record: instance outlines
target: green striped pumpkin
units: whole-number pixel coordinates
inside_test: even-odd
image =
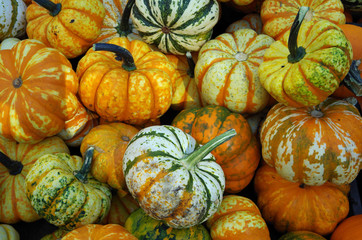
[[[232,129],[218,136],[201,147],[196,142],[192,136],[175,127],[166,125],[160,126],[153,126],[145,128],[138,132],[131,140],[128,145],[123,157],[123,171],[128,189],[132,195],[139,203],[141,208],[149,215],[158,220],[164,220],[167,225],[174,228],[187,228],[201,223],[205,221],[216,212],[221,203],[225,186],[225,178],[222,168],[216,163],[215,158],[210,152],[219,145],[235,135],[236,131]]]
[[[217,0],[136,0],[132,9],[131,18],[134,26],[144,41],[150,44],[156,45],[162,52],[182,55],[189,51],[198,51],[204,43],[211,38],[213,28],[218,21],[219,17],[219,6]]]
[[[139,209],[133,212],[127,219],[125,224],[125,228],[140,240],[162,240],[166,239],[179,240],[212,240],[208,231],[204,226],[200,224],[189,228],[182,229],[178,229],[172,228],[168,226],[162,221],[156,220],[147,215],[140,207]]]
[[[27,6],[22,0],[2,0],[0,3],[0,41],[10,37],[20,37],[25,35],[26,29],[26,21],[25,14]]]

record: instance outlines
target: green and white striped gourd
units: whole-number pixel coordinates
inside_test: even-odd
[[[217,0],[136,0],[132,9],[131,18],[135,27],[144,41],[150,44],[156,45],[162,52],[182,55],[189,51],[198,51],[204,43],[211,38],[213,28],[218,21],[219,17],[219,6]]]
[[[234,136],[236,132],[232,129],[218,136],[201,147],[196,142],[192,136],[175,127],[166,125],[160,126],[153,126],[145,128],[138,132],[131,140],[128,145],[123,157],[123,171],[128,189],[132,195],[139,203],[141,208],[150,216],[158,220],[164,220],[168,226],[175,228],[185,228],[197,225],[205,221],[216,212],[221,203],[225,186],[225,177],[222,168],[216,163],[215,158],[210,152],[216,147]]]
[[[0,42],[6,38],[13,37],[20,37],[25,35],[26,29],[26,22],[25,13],[27,7],[23,0],[1,0],[0,3]]]

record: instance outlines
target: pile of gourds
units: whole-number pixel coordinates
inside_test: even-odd
[[[284,0],[65,0],[4,0],[0,5],[0,217],[0,239],[20,239],[15,224],[24,223],[29,225],[41,219],[58,230],[42,239],[261,239],[329,239],[333,240],[354,239],[362,234],[362,212],[351,212],[349,199],[350,185],[357,178],[362,166],[362,119],[360,109],[362,102],[362,48],[360,44],[362,37],[362,5],[346,0],[306,1]],[[225,26],[230,11],[239,17]]]

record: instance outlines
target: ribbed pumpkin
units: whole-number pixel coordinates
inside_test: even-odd
[[[279,102],[296,107],[311,106],[315,106],[324,100],[335,91],[348,72],[352,61],[352,48],[350,43],[340,28],[336,25],[326,20],[303,22],[303,18],[308,11],[308,7],[301,7],[301,11],[298,13],[291,30],[287,32],[277,41],[272,44],[265,52],[264,59],[259,68],[259,75],[261,83],[266,90]]]
[[[327,235],[333,232],[338,223],[346,217],[349,211],[349,203],[347,195],[349,190],[349,185],[342,185],[338,186],[328,182],[321,186],[308,186],[303,184],[290,182],[279,176],[275,169],[265,164],[257,170],[254,180],[254,186],[257,196],[257,205],[262,213],[263,219],[268,223],[272,224],[277,231],[282,232],[298,231],[302,230],[315,232],[321,235]]]
[[[49,223],[67,230],[72,230],[78,227],[88,224],[101,222],[108,213],[111,203],[111,191],[107,185],[96,180],[88,173],[90,168],[94,148],[89,148],[83,162],[81,157],[64,153],[46,154],[38,159],[28,173],[25,180],[26,194],[31,204],[40,217],[46,219]]]
[[[262,126],[260,137],[262,148],[263,159],[271,166],[275,167],[276,171],[284,178],[290,181],[304,183],[308,185],[320,185],[328,181],[338,184],[347,184],[352,182],[357,176],[362,165],[362,161],[360,155],[362,151],[362,118],[359,114],[358,110],[351,104],[345,101],[329,98],[318,106],[314,108],[295,108],[286,106],[280,103],[276,104],[269,112]]]
[[[85,239],[104,240],[137,240],[137,238],[133,235],[126,229],[120,225],[116,224],[109,224],[105,225],[95,224],[88,224],[86,225],[73,230],[65,235],[62,239],[63,240],[81,240]]]
[[[325,240],[327,239],[318,234],[313,232],[307,231],[294,231],[285,234],[281,236],[278,240]]]
[[[139,203],[141,208],[149,215],[158,220],[164,220],[167,225],[174,228],[187,228],[201,223],[205,221],[216,212],[221,202],[225,186],[225,180],[223,170],[216,162],[214,156],[210,153],[214,148],[233,137],[236,133],[235,129],[230,129],[204,145],[200,147],[192,136],[175,127],[166,125],[148,127],[141,130],[134,136],[128,145],[123,158],[123,169],[128,189],[131,194]]]
[[[255,240],[270,240],[268,227],[263,219],[259,210],[255,203],[246,197],[235,195],[225,195],[220,207],[216,213],[207,220],[207,225],[210,230],[211,236],[213,240],[228,240],[232,239]]]
[[[26,19],[27,23],[26,32],[29,38],[36,39],[51,47],[58,49],[61,52],[68,58],[74,58],[86,52],[94,40],[99,36],[105,15],[105,10],[101,0],[35,0],[27,7],[26,14]]]
[[[217,0],[136,0],[132,9],[131,18],[136,29],[144,41],[150,44],[157,46],[162,52],[182,55],[189,51],[198,51],[203,44],[211,38],[213,28],[219,20],[219,6]]]
[[[19,234],[16,229],[12,226],[7,224],[0,224],[0,239],[3,240],[20,240],[20,238]]]
[[[68,59],[55,49],[46,47],[43,43],[32,39],[27,39],[21,41],[9,50],[0,50],[0,135],[10,140],[15,140],[19,142],[36,143],[47,137],[55,135],[64,128],[66,119],[78,110],[70,106],[78,106],[72,101],[78,101],[75,95],[78,90],[78,79]]]
[[[149,216],[140,208],[132,213],[127,219],[125,225],[126,229],[129,231],[140,240],[159,239],[185,240],[187,239],[204,240],[211,240],[210,234],[206,228],[201,224],[187,228],[183,229],[178,229],[167,226],[163,221],[158,220],[154,219]]]
[[[264,54],[266,50],[274,41],[271,37],[263,34],[258,35],[253,29],[240,29],[232,34],[228,33],[224,33],[205,43],[200,50],[198,59],[195,69],[195,78],[201,97],[203,105],[216,105],[223,106],[234,112],[252,114],[261,111],[266,105],[269,99],[269,94],[262,86],[259,80],[258,73],[258,66],[262,63]]]
[[[54,136],[54,137],[47,138],[36,144],[32,144],[18,143],[14,141],[5,140],[0,138],[0,198],[1,205],[0,212],[0,222],[12,224],[20,221],[31,222],[41,219],[32,207],[26,196],[25,180],[26,176],[38,158],[45,154],[60,153],[69,153],[69,149],[59,137]]]
[[[95,127],[85,136],[81,144],[80,149],[81,154],[84,155],[89,147],[93,147],[95,148],[92,162],[91,171],[90,171],[94,178],[101,182],[106,183],[112,187],[122,192],[126,189],[126,186],[123,174],[122,165],[122,161],[125,150],[129,142],[139,130],[131,125],[119,122],[119,123],[102,124]]]
[[[262,32],[262,22],[259,14],[253,13],[252,13],[244,16],[243,18],[232,23],[226,28],[225,32],[230,33],[232,33],[240,29],[245,29],[245,28],[249,29],[253,29],[257,34],[261,34]]]
[[[253,135],[246,119],[240,114],[231,112],[224,107],[211,105],[203,107],[187,109],[176,115],[172,122],[172,125],[191,135],[200,144],[204,144],[223,132],[229,129],[235,129],[238,134],[231,139],[215,149],[211,152],[215,157],[217,162],[222,168],[225,174],[226,182],[225,191],[229,193],[237,193],[246,187],[250,182],[253,177],[259,162],[260,156],[260,149],[255,137]]]
[[[310,8],[306,22],[307,21],[314,20],[326,20],[335,24],[343,24],[346,22],[343,5],[340,0],[327,0],[323,1],[319,0],[313,0],[309,1],[305,0],[265,0],[262,5],[260,13],[263,25],[263,33],[267,34],[277,40],[284,34],[289,31],[296,16],[299,10],[302,6]]]
[[[24,37],[26,30],[26,21],[25,14],[27,7],[23,0],[2,0],[0,3],[0,42],[7,38],[14,37]]]
[[[336,228],[333,232],[330,238],[330,240],[346,240],[359,239],[362,235],[362,227],[361,229],[362,223],[362,214],[357,214],[359,215],[350,216],[342,221]]]
[[[84,105],[89,109],[96,112],[100,117],[110,121],[120,121],[132,124],[142,124],[152,119],[156,119],[165,113],[170,107],[175,85],[175,69],[163,53],[156,51],[152,51],[150,47],[145,43],[139,40],[129,40],[125,37],[111,39],[108,43],[99,43],[95,44],[95,50],[91,49],[79,61],[77,67],[77,74],[80,80],[79,93],[80,98]]]

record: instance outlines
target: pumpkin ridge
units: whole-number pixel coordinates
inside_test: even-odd
[[[78,39],[76,40],[81,42],[81,45],[86,44],[88,44],[92,42],[93,41],[88,41],[82,37],[76,34],[75,31],[73,31],[66,26],[61,18],[58,17],[57,22],[61,24],[64,28],[65,29],[67,30],[67,35],[73,36],[77,38]],[[64,50],[68,52],[70,51]]]
[[[15,182],[17,178],[14,178],[12,182],[11,191],[12,200],[13,198],[14,200],[17,199],[15,189],[16,189],[16,185]],[[18,207],[16,205],[18,204],[12,204],[12,211],[17,218],[19,218],[20,214],[21,215],[19,211],[18,212]],[[17,200],[16,202],[18,202]]]
[[[248,90],[246,101],[246,107],[244,111],[248,112],[249,111],[250,111],[255,107],[258,105],[254,103],[253,100],[255,89],[255,83],[254,85],[255,80],[256,79],[249,76],[253,76],[253,74],[248,64],[244,64],[244,65],[246,71],[245,72],[247,77],[245,78],[249,79]]]
[[[301,106],[301,104],[289,96],[286,92],[285,88],[283,87],[283,93],[282,91],[283,97],[288,103],[292,103],[294,105]],[[286,78],[287,79],[289,71],[290,72],[292,68],[292,67],[293,66],[289,65],[286,72],[285,73],[283,77],[282,84],[284,87],[285,83]],[[275,99],[279,99],[278,98],[277,96],[273,96],[272,94],[274,94],[275,93],[271,92],[270,93]],[[278,71],[276,71],[272,74],[276,74],[274,73]]]
[[[213,40],[209,40],[218,44],[217,48],[212,49],[208,48],[207,50],[202,53],[205,53],[207,51],[216,51],[229,54],[231,55],[236,53],[235,52],[238,50],[234,51],[236,50],[231,46],[229,41],[228,41],[223,38],[225,35],[229,35],[233,36],[234,35],[229,33],[225,33],[221,35],[220,35],[217,37],[216,38],[217,41]],[[221,48],[220,43],[224,44],[227,48],[231,50],[231,52],[227,51],[225,51]],[[229,58],[224,58],[227,59],[231,59]],[[234,40],[235,42],[235,37]]]
[[[255,32],[252,37],[248,39],[248,40],[243,47],[242,52],[243,52],[248,55],[251,53],[249,51],[248,53],[248,48],[255,42],[258,36],[258,34],[253,30],[249,30]],[[241,49],[239,44],[238,46],[239,41],[236,41],[235,37],[234,39],[237,44],[238,51],[242,50]],[[267,46],[265,45],[261,47],[267,48]],[[233,36],[235,36],[235,32],[233,32]]]
[[[11,33],[14,28],[16,21],[17,23],[16,18],[18,14],[18,1],[16,0],[11,0],[11,6],[16,6],[12,8],[12,15],[11,22],[8,28],[8,31],[3,35],[6,36],[10,36]]]
[[[202,209],[203,211],[203,213],[201,214],[198,222],[204,222],[204,220],[208,217],[210,216],[204,213],[208,213],[211,205],[211,195],[209,189],[208,189],[206,184],[202,177],[196,172],[195,173],[196,177],[197,176],[204,187],[204,189],[206,193],[206,209]]]
[[[309,33],[313,31],[314,31],[316,25],[313,26],[308,28],[305,35],[309,36],[308,37],[304,40],[308,40],[308,44],[305,46],[301,46],[307,50],[310,46],[312,44],[316,41],[318,41],[316,40],[322,36],[320,35],[322,35],[330,30],[337,30],[337,28],[333,25],[329,25],[325,28],[323,28],[323,32],[322,30],[319,35],[316,35],[314,39],[309,39],[310,34]],[[317,51],[321,49],[333,47],[337,47],[341,48],[338,46],[331,46],[323,45],[323,47],[318,48],[318,50]],[[341,31],[343,30],[339,30],[337,31]]]
[[[239,62],[235,61],[230,68],[228,72],[225,76],[224,84],[222,88],[223,89],[220,89],[219,93],[216,97],[216,100],[220,106],[225,106],[225,96],[228,95],[228,91],[227,91],[229,87],[231,81],[230,80],[230,76],[238,64],[238,63]]]

